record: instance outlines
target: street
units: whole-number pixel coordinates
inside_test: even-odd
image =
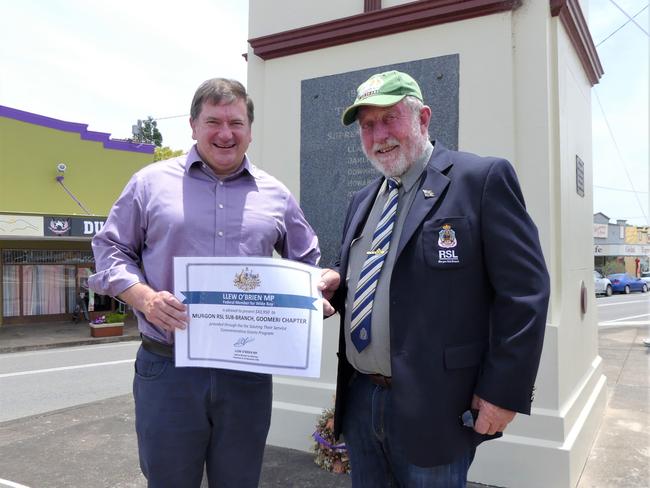
[[[138,346],[138,342],[125,342],[108,344],[43,350],[0,355],[0,422],[24,417],[105,399],[129,393],[131,389],[133,373],[133,363]]]
[[[650,293],[633,293],[628,295],[620,294],[615,294],[610,297],[597,297],[596,302],[598,310],[598,323],[599,327],[613,327],[650,325]]]

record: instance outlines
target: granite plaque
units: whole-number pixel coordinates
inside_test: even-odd
[[[356,88],[373,74],[394,69],[408,73],[417,80],[421,88],[425,104],[431,106],[432,114],[429,130],[431,139],[440,141],[449,149],[458,149],[459,95],[459,55],[448,55],[439,57],[382,66],[311,79],[303,80],[301,84],[301,146],[300,150],[301,192],[301,205],[308,220],[318,234],[322,254],[321,267],[331,266],[337,258],[341,239],[342,228],[350,197],[380,175],[367,160],[361,148],[357,123],[345,127],[340,120],[344,109],[353,103],[356,96]]]

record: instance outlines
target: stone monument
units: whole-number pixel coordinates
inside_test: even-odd
[[[605,405],[605,380],[599,355],[592,273],[592,222],[591,89],[603,73],[582,12],[587,0],[331,0],[323,2],[249,0],[248,88],[257,106],[251,159],[285,182],[298,197],[320,234],[326,265],[335,255],[348,194],[373,176],[356,142],[356,129],[336,124],[343,106],[353,99],[356,86],[370,73],[400,66],[424,82],[425,100],[435,116],[431,135],[460,150],[505,157],[515,165],[528,208],[539,229],[542,246],[551,276],[552,290],[544,346],[531,417],[518,415],[501,439],[482,444],[469,474],[472,481],[498,486],[554,488],[574,487],[583,468]],[[269,443],[309,451],[309,437],[323,408],[331,407],[335,376],[338,321],[330,318],[325,323],[322,377],[318,380],[275,378],[275,400]]]

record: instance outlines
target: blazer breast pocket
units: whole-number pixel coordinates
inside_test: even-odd
[[[422,240],[425,262],[430,266],[441,269],[452,269],[461,268],[469,265],[472,259],[472,240],[469,220],[465,217],[450,217],[431,220],[424,223],[422,231]]]

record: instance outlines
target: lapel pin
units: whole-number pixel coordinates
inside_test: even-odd
[[[430,198],[435,197],[435,193],[431,190],[427,189],[424,189],[422,190],[425,197],[426,198]]]

